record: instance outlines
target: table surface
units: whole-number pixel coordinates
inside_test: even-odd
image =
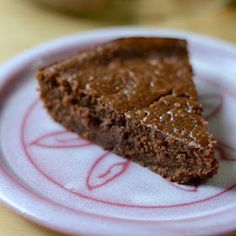
[[[236,4],[233,4],[221,6],[222,1],[216,1],[207,8],[199,6],[200,9],[191,14],[181,13],[182,14],[173,13],[169,16],[162,16],[161,13],[156,14],[153,10],[157,4],[162,4],[163,9],[170,9],[168,4],[172,1],[151,0],[125,1],[135,5],[135,9],[132,5],[122,7],[119,2],[116,7],[116,17],[109,15],[105,17],[96,17],[90,18],[85,16],[67,15],[62,13],[51,11],[35,4],[29,0],[0,0],[0,28],[1,32],[0,43],[0,63],[4,63],[12,57],[17,54],[40,43],[69,34],[102,27],[118,25],[131,25],[147,26],[163,28],[171,28],[191,31],[218,37],[232,42],[236,42]],[[47,236],[62,235],[32,223],[22,218],[0,204],[0,235],[8,236],[11,235],[20,235],[24,236],[33,235],[40,236],[42,235]],[[126,9],[128,7],[136,10],[131,15],[130,11]]]

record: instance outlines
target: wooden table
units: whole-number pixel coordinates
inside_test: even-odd
[[[18,53],[24,50],[51,39],[70,34],[100,27],[124,24],[129,24],[143,26],[180,29],[193,31],[218,37],[232,42],[236,42],[236,6],[231,5],[226,7],[211,7],[207,10],[203,8],[193,14],[174,14],[170,17],[163,17],[153,14],[153,10],[158,3],[158,0],[145,0],[140,4],[133,0],[131,4],[135,4],[136,8],[135,16],[128,15],[123,9],[119,9],[121,17],[117,16],[114,20],[110,15],[105,18],[94,18],[71,16],[48,10],[37,6],[29,0],[0,0],[0,28],[1,32],[0,43],[0,63],[5,62]],[[0,235],[8,236],[11,235],[20,235],[24,236],[33,235],[37,236],[42,235],[46,236],[61,235],[34,224],[18,216],[14,213],[0,205]],[[127,14],[123,17],[122,13]],[[163,5],[166,2],[161,1]]]

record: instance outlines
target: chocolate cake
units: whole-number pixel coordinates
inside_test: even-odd
[[[207,123],[201,116],[203,109],[201,105],[197,103],[197,95],[195,86],[192,79],[192,70],[189,60],[186,40],[167,38],[121,38],[85,50],[72,57],[41,68],[37,73],[42,99],[50,115],[67,129],[77,133],[82,137],[91,141],[123,157],[133,161],[151,170],[172,181],[180,183],[191,183],[207,179],[217,172],[218,163],[214,155],[216,143],[207,129]]]

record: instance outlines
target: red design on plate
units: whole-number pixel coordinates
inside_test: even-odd
[[[220,155],[220,159],[226,161],[236,161],[236,149],[228,145],[221,142],[218,142],[216,148]]]
[[[37,107],[35,102],[27,111],[23,121],[22,127],[23,147],[26,152],[27,156],[33,165],[49,180],[63,189],[86,199],[113,205],[126,207],[149,208],[164,208],[185,206],[207,201],[223,194],[233,188],[235,184],[213,195],[194,201],[179,203],[175,203],[168,205],[145,205],[116,202],[90,196],[89,192],[94,189],[105,186],[124,174],[127,170],[130,162],[126,160],[111,163],[114,158],[108,158],[109,153],[105,151],[98,157],[97,156],[85,174],[84,180],[88,190],[88,195],[79,191],[74,192],[65,188],[59,183],[37,166],[32,157],[28,151],[26,143],[31,147],[35,146],[47,148],[68,148],[66,147],[80,148],[85,146],[92,145],[87,141],[79,139],[75,134],[64,131],[51,132],[41,136],[32,142],[25,142],[24,134],[27,123],[28,115]],[[211,118],[217,115],[222,108],[222,95],[212,94],[202,96],[203,101],[202,102],[205,106],[207,113],[207,119]],[[182,191],[194,193],[197,192],[199,186],[186,186],[168,182],[169,185]],[[217,149],[222,157],[221,159],[226,159],[225,156],[230,151],[234,153],[235,150],[229,146],[221,143],[221,147],[217,146]],[[229,162],[230,161],[235,159],[228,158]]]
[[[121,175],[125,172],[129,165],[129,161],[125,160],[126,161],[120,161],[107,165],[105,165],[106,160],[109,156],[109,152],[106,152],[96,160],[91,167],[88,172],[87,178],[86,179],[86,183],[89,190],[93,190],[93,189],[101,187],[107,184],[115,179]]]
[[[83,147],[91,145],[91,144],[89,141],[79,138],[77,135],[70,132],[64,131],[54,131],[56,132],[51,132],[44,135],[36,139],[29,144],[45,148],[72,148]]]
[[[221,110],[223,103],[223,96],[219,94],[204,94],[199,97],[200,103],[204,104],[204,115],[205,119],[209,119],[215,116]]]

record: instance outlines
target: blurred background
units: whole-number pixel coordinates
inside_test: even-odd
[[[4,62],[23,50],[38,44],[63,35],[94,29],[100,27],[128,25],[147,26],[162,28],[174,28],[198,32],[219,37],[231,41],[236,42],[236,0],[0,0],[0,27],[1,31],[0,44],[0,63]]]
[[[236,43],[236,0],[0,0],[0,28],[1,32],[0,43],[0,64],[5,62],[15,55],[27,49],[52,39],[66,35],[99,28],[103,27],[122,26],[132,25],[133,26],[144,26],[158,28],[168,28],[191,31],[213,36]],[[33,235],[61,235],[33,224],[16,215],[0,205],[0,235],[20,235],[24,236]]]

